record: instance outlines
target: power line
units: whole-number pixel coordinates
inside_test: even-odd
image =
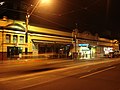
[[[30,16],[34,16],[41,19],[53,24],[66,28],[71,29],[71,28],[64,26],[66,25],[60,24],[51,20],[49,20],[39,16],[40,15],[33,14]],[[20,11],[13,9],[3,8],[7,11],[8,9],[10,11],[22,13],[26,14],[28,12],[22,11],[18,10]]]

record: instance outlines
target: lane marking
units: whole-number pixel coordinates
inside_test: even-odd
[[[48,80],[46,81],[33,84],[27,85],[23,87],[17,88],[17,90],[23,90],[23,89],[27,90],[27,88],[29,88],[37,86],[42,84],[47,83],[51,81],[53,81],[63,78],[61,77],[57,78],[55,78],[51,80]]]
[[[28,81],[33,79],[42,78],[44,76],[37,76],[35,77],[31,77],[24,79],[19,80],[21,81]]]
[[[23,75],[14,77],[2,78],[0,78],[0,82],[12,80],[17,79],[21,79],[19,78],[23,79],[21,78],[26,78],[35,76],[40,75],[51,73],[59,71],[62,71],[71,69],[85,66],[86,65],[81,65],[83,66],[79,66],[69,67],[61,68],[53,70],[41,72],[33,73]]]
[[[12,80],[17,79],[21,79],[19,78],[23,79],[21,78],[26,78],[34,76],[46,74],[58,71],[62,71],[71,69],[76,68],[80,67],[79,68],[81,67],[95,65],[100,64],[104,63],[103,64],[108,62],[112,62],[113,60],[110,61],[106,61],[102,62],[104,61],[100,62],[90,63],[82,64],[71,67],[67,67],[53,70],[43,72],[39,72],[32,74],[33,73],[29,74],[20,76],[13,77],[1,78],[0,77],[0,82]]]
[[[21,88],[17,88],[20,89],[18,90],[25,89],[39,85],[44,84],[42,83],[46,83],[52,80],[47,80],[49,81],[45,81],[43,82],[37,83],[30,85],[25,86]],[[81,77],[79,79],[87,77],[95,74],[109,70],[115,68],[115,66],[113,67],[111,67],[100,71],[89,74]],[[52,81],[56,80],[58,79],[54,79]]]
[[[79,79],[85,78],[99,73],[109,70],[115,68],[115,67],[116,66],[112,67],[102,70],[95,72],[94,72],[90,74],[89,74],[79,77]]]

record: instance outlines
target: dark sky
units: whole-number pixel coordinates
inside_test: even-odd
[[[34,13],[31,15],[30,20],[30,24],[34,24],[40,26],[47,27],[55,29],[63,30],[65,31],[72,32],[73,29],[77,27],[80,33],[81,32],[85,31],[89,31],[93,34],[98,33],[100,36],[115,39],[119,39],[120,37],[120,18],[119,20],[120,12],[120,0],[51,0],[51,3],[48,5],[43,4],[45,5],[40,4],[36,9]],[[0,17],[2,17],[4,15],[8,16],[8,18],[16,19],[20,19],[25,20],[25,14],[27,9],[32,10],[35,4],[38,0],[5,0],[6,2],[6,4],[2,6],[0,6]],[[29,5],[31,5],[32,3],[33,7]]]

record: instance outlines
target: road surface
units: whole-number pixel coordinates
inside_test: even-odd
[[[3,90],[16,90],[20,89],[25,90],[120,90],[120,63],[119,65],[120,61],[119,59],[112,59],[114,60],[96,61],[79,63],[77,62],[72,62],[68,63],[68,62],[63,63],[59,63],[45,64],[41,66],[40,64],[28,64],[13,66],[4,66],[3,71],[1,67],[0,76],[0,89]],[[41,67],[43,69],[37,69]],[[42,70],[44,71],[41,71]]]
[[[90,72],[83,75],[79,74],[67,77],[67,78],[60,79],[55,81],[43,84],[38,84],[37,86],[37,84],[32,86],[26,87],[24,89],[24,87],[20,89],[27,90],[25,89],[30,90],[120,90],[120,64],[118,65],[112,66],[110,67],[95,71],[96,72]]]

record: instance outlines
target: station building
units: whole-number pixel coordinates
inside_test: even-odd
[[[68,32],[57,30],[40,27],[31,25],[28,26],[28,43],[25,43],[25,30],[26,26],[24,21],[20,21],[7,19],[0,19],[0,60],[7,60],[13,58],[17,57],[15,56],[24,55],[25,53],[25,48],[28,48],[28,54],[36,55],[43,54],[43,55],[47,53],[48,53],[49,56],[56,56],[56,58],[67,58],[71,56],[72,56],[73,59],[74,53],[77,53],[77,58],[80,59],[85,59],[99,57],[103,56],[106,53],[110,52],[114,50],[119,50],[119,44],[117,40],[111,40],[104,38],[99,37],[96,33],[96,35],[92,35],[91,33],[86,31],[81,33],[77,32],[77,34],[76,34],[73,32]]]

